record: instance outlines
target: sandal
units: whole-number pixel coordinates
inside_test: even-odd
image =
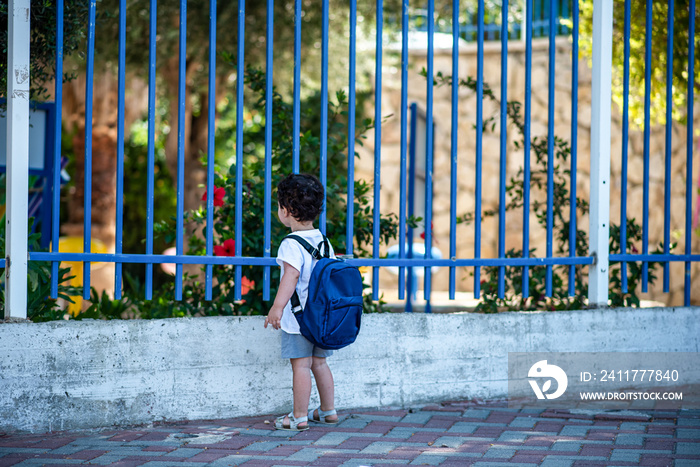
[[[307,418],[311,421],[317,423],[330,425],[334,425],[338,424],[339,420],[338,419],[332,420],[326,420],[326,418],[333,415],[338,415],[335,409],[328,411],[323,411],[320,407],[317,409],[313,409],[309,411]],[[318,418],[314,415],[317,410],[318,412]]]
[[[295,418],[292,411],[288,415],[279,417],[275,421],[275,428],[279,430],[294,431],[305,431],[309,429],[308,422],[308,417],[306,416]],[[285,426],[284,421],[285,417],[288,417],[289,421],[289,425]],[[299,427],[298,424],[307,422],[307,426]]]

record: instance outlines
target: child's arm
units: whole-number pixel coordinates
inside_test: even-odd
[[[285,262],[282,262],[284,272],[275,299],[266,319],[264,325],[265,329],[269,323],[275,329],[279,329],[284,308],[291,298],[295,290],[300,274],[297,269]]]

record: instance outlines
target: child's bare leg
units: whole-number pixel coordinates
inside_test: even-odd
[[[334,410],[334,382],[332,373],[326,361],[326,358],[312,357],[311,369],[314,375],[321,402],[321,410],[326,411]],[[337,415],[331,415],[325,418],[329,421],[337,420]],[[314,417],[318,416],[315,412]]]
[[[294,358],[290,359],[293,372],[293,400],[294,406],[293,413],[295,418],[299,418],[307,415],[308,411],[309,400],[311,392],[311,377],[310,370],[312,366],[312,358],[307,357],[305,358]],[[305,423],[300,423],[299,426],[304,427],[308,425]]]

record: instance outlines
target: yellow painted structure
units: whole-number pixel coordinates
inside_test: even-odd
[[[83,237],[70,236],[59,238],[59,252],[72,253],[83,253]],[[66,261],[61,263],[61,267],[70,267],[71,271],[69,275],[74,276],[70,281],[71,286],[82,287],[83,283],[83,262],[77,261]],[[71,297],[75,303],[68,303],[67,311],[73,316],[77,316],[82,310],[82,295],[72,296]],[[108,248],[99,240],[91,239],[91,253],[106,253]],[[91,272],[101,267],[105,263],[91,263]]]

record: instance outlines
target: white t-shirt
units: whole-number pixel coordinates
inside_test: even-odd
[[[300,243],[293,239],[286,239],[280,244],[276,261],[282,267],[284,262],[298,270],[300,274],[296,289],[302,307],[305,306],[308,295],[309,282],[313,267],[318,262],[304,248]],[[300,330],[299,325],[291,310],[291,304],[289,301],[285,306],[281,321],[281,329],[290,334],[300,334]],[[317,229],[293,232],[293,234],[305,239],[309,243],[316,248],[323,239],[322,233]],[[333,249],[329,241],[330,255],[331,259],[335,257]],[[284,275],[284,268],[282,268],[281,277]]]

